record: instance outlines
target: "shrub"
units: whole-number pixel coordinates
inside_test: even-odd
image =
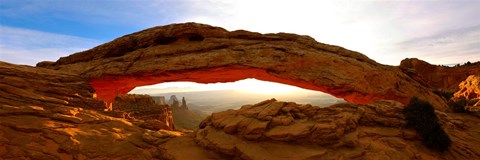
[[[431,104],[422,100],[418,99],[417,97],[413,97],[410,101],[407,107],[403,111],[407,121],[407,126],[413,127],[420,136],[423,144],[427,147],[431,149],[437,150],[442,152],[448,149],[451,144],[451,141],[449,137],[438,122],[438,119]]]
[[[465,108],[466,104],[467,106],[467,100],[465,98],[461,97],[462,98],[452,99],[448,101],[448,106],[451,108],[452,112],[457,113],[468,113],[467,109],[466,111]]]
[[[465,97],[461,97],[457,98],[453,98],[448,101],[448,106],[451,108],[452,112],[457,113],[470,113],[472,112],[467,109],[466,110],[466,106],[472,106],[477,102],[475,101],[466,99]]]
[[[455,92],[451,92],[440,90],[433,90],[433,94],[434,93],[439,96],[445,98],[446,101],[447,99],[447,101],[451,99],[453,97],[454,93]]]

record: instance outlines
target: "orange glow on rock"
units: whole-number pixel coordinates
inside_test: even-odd
[[[97,97],[111,104],[117,94],[125,94],[127,93],[136,87],[140,86],[151,85],[166,82],[185,81],[202,83],[232,82],[249,78],[254,78],[260,80],[285,84],[307,89],[328,93],[339,98],[343,98],[350,102],[363,103],[367,103],[373,100],[387,98],[393,98],[377,95],[359,95],[349,92],[344,92],[348,86],[343,86],[343,88],[338,88],[333,85],[329,86],[319,86],[314,83],[301,80],[279,78],[263,69],[242,67],[238,66],[239,67],[222,67],[209,69],[178,72],[166,72],[155,75],[146,73],[142,75],[128,76],[106,76],[99,79],[91,80],[89,81],[91,85],[96,91]],[[398,100],[404,104],[408,103],[408,98]]]

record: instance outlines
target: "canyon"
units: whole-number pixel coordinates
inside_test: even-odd
[[[433,89],[448,89],[458,81],[449,81],[445,76],[440,76],[438,88],[428,79],[422,78],[422,71],[404,61],[400,66],[389,66],[380,64],[359,53],[336,46],[320,43],[309,37],[285,33],[263,34],[241,30],[231,31],[209,25],[193,23],[183,23],[151,28],[124,36],[89,50],[61,58],[55,62],[41,62],[35,67],[0,62],[0,159],[184,159],[194,160],[217,159],[370,159],[480,159],[480,117],[474,114],[452,112],[447,105],[447,100],[433,93]],[[187,110],[186,99],[171,98],[171,103],[164,98],[155,98],[139,95],[124,95],[137,86],[176,81],[190,81],[203,83],[228,82],[250,78],[282,83],[324,92],[343,99],[348,102],[322,107],[270,99],[254,104],[246,104],[235,110],[231,109],[214,113],[206,118],[192,131],[182,131],[172,124],[176,117],[171,113],[173,108]],[[412,128],[408,126],[404,110],[413,96],[432,104],[439,123],[451,140],[451,144],[447,150],[442,152],[430,149],[422,144],[422,137]],[[459,90],[454,96],[465,96],[472,99],[478,98],[478,76],[461,75],[466,77],[458,82]]]

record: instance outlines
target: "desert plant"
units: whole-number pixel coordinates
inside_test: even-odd
[[[451,99],[453,97],[454,93],[455,92],[451,92],[442,90],[433,90],[433,94],[434,93],[439,96],[445,98],[446,101],[447,99],[447,101]]]
[[[453,98],[448,101],[448,106],[451,108],[452,112],[457,113],[470,113],[472,112],[465,108],[468,106],[475,106],[473,105],[477,102],[473,100],[469,100],[464,97],[460,97],[458,98]]]
[[[463,98],[465,97],[459,97],[461,98],[450,99],[448,102],[448,106],[451,108],[452,112],[457,113],[468,113],[468,110],[465,109],[465,106],[467,106],[467,99]]]
[[[431,149],[437,150],[442,152],[448,149],[451,144],[451,141],[449,137],[443,129],[439,123],[433,107],[428,102],[421,100],[414,96],[410,101],[407,107],[403,111],[407,121],[407,126],[413,127],[420,136],[423,144],[427,147]]]

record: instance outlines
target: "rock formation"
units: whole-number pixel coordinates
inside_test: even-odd
[[[428,85],[432,88],[438,90],[442,90],[452,92],[458,91],[460,82],[464,81],[469,75],[480,74],[480,64],[466,65],[455,67],[450,67],[433,65],[421,60],[414,58],[408,58],[401,61],[400,68],[403,68],[404,70],[408,69],[418,75],[420,79],[424,81],[426,85]]]
[[[185,97],[182,97],[182,103],[180,107],[180,108],[185,109],[189,110],[188,109],[188,107],[186,103]]]
[[[479,71],[479,75],[471,75],[459,84],[459,91],[454,94],[454,97],[460,98],[458,97],[463,97],[467,99],[480,99],[480,73]]]
[[[140,120],[144,122],[140,125],[149,129],[156,130],[162,129],[169,130],[175,130],[175,127],[173,119],[172,109],[166,105],[160,105],[156,104],[154,100],[151,96],[145,95],[125,94],[127,95],[117,95],[113,104],[112,111],[114,115],[118,115],[124,118],[131,120]]]
[[[186,103],[185,97],[182,97],[182,100],[181,105],[177,97],[175,96],[177,95],[171,95],[170,100],[169,98],[168,105],[169,105],[173,108],[178,108],[187,109],[188,111],[188,107]]]
[[[152,28],[119,38],[109,43],[61,59],[56,62],[41,62],[37,67],[21,66],[0,62],[0,144],[0,159],[186,159],[193,160],[218,159],[371,159],[480,159],[480,118],[469,114],[461,113],[445,113],[445,102],[410,75],[405,74],[405,69],[378,64],[359,53],[335,46],[318,43],[309,37],[283,33],[273,34],[262,34],[244,31],[229,32],[221,28],[192,23],[185,23]],[[115,97],[125,93],[137,86],[184,80],[204,83],[215,82],[229,82],[245,78],[251,78],[294,85],[304,88],[326,92],[354,103],[339,104],[324,108],[287,102],[269,100],[253,105],[246,105],[238,110],[229,110],[213,114],[202,122],[199,129],[189,134],[164,130],[153,131],[138,126],[145,125],[159,125],[154,123],[141,123],[111,116],[116,113]],[[402,111],[411,96],[417,96],[435,105],[440,122],[452,141],[451,147],[443,153],[430,150],[423,146],[418,136],[413,129],[407,127]],[[153,99],[123,98],[138,103],[154,103]],[[106,103],[96,97],[115,104],[109,111],[105,111]]]
[[[402,112],[404,107],[401,103],[390,101],[378,101],[367,104],[357,104],[347,103],[334,105],[326,108],[321,108],[308,105],[302,105],[290,102],[283,102],[272,99],[253,105],[246,105],[238,110],[230,110],[214,113],[200,124],[200,130],[196,131],[192,137],[175,138],[160,146],[163,154],[168,160],[182,157],[181,153],[187,151],[183,149],[173,150],[172,145],[180,143],[186,144],[195,142],[201,146],[222,154],[243,159],[287,160],[292,159],[421,159],[480,159],[480,144],[478,123],[480,119],[470,115],[462,114],[446,114],[442,112],[436,112],[445,130],[450,136],[453,142],[449,150],[443,153],[432,151],[421,145],[420,138],[412,128],[406,128],[405,118]],[[202,157],[192,158],[190,159],[211,159],[211,155],[203,152]]]
[[[472,111],[476,112],[480,112],[480,75],[470,75],[466,80],[462,81],[459,85],[459,90],[455,93],[454,94],[454,98],[463,98],[467,100],[472,102],[473,106],[465,106],[467,107]]]
[[[51,108],[64,107],[76,107],[99,110],[103,110],[102,106],[106,106],[100,99],[95,99],[94,89],[85,81],[77,75],[69,73],[41,68],[36,68],[11,64],[0,61],[0,104],[12,106],[42,106]]]
[[[176,108],[172,108],[174,120],[175,125],[176,129],[180,129],[193,130],[197,129],[199,124],[205,119],[208,115],[204,113],[196,111],[192,111],[187,108],[182,108],[178,107]]]
[[[169,99],[167,104],[173,107],[174,106],[178,107],[179,105],[179,101],[177,97],[175,96],[177,95],[171,95],[170,99]]]
[[[142,128],[122,118],[106,116],[116,110],[115,104],[111,111],[96,110],[104,106],[103,102],[94,98],[93,90],[87,82],[75,75],[59,71],[15,65],[0,62],[0,138],[0,159],[179,159],[199,160],[210,159],[354,159],[480,159],[480,119],[469,114],[437,112],[442,125],[451,138],[453,143],[449,150],[444,153],[432,151],[421,145],[418,135],[411,128],[405,128],[405,121],[402,113],[403,105],[393,101],[378,101],[367,104],[339,104],[324,108],[270,100],[253,105],[247,105],[238,110],[230,110],[213,114],[203,122],[200,129],[192,133],[182,136],[183,133],[163,130],[153,131]],[[134,101],[151,103],[151,100],[136,100]]]
[[[152,96],[152,97],[156,104],[161,105],[167,105],[166,101],[164,96]]]
[[[360,53],[348,50],[341,47],[316,42],[312,37],[284,33],[270,34],[263,34],[241,30],[230,32],[222,28],[194,23],[184,23],[151,28],[121,37],[112,41],[89,50],[73,54],[69,56],[60,58],[57,62],[41,62],[36,66],[78,74],[88,80],[96,92],[97,96],[108,103],[112,102],[117,94],[124,94],[139,86],[175,81],[187,81],[203,83],[228,82],[249,78],[281,83],[324,92],[346,100],[350,102],[367,103],[374,100],[385,99],[394,100],[406,104],[412,96],[416,96],[433,104],[437,110],[447,110],[445,101],[404,73],[396,67],[379,64]]]
[[[173,108],[179,108],[180,106],[179,102],[176,96],[174,95],[172,95],[169,100],[169,103],[168,104]]]
[[[0,159],[77,159],[152,159],[160,156],[157,146],[176,136],[182,135],[182,133],[165,131],[150,131],[139,127],[121,118],[115,118],[104,114],[103,110],[96,110],[105,105],[103,101],[94,98],[93,89],[88,83],[77,75],[48,69],[16,65],[0,62]]]

